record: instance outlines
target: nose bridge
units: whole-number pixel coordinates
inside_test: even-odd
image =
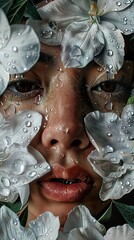
[[[85,148],[89,141],[86,135],[84,130],[83,121],[80,115],[81,110],[80,97],[80,92],[75,89],[74,84],[74,79],[70,80],[68,78],[68,81],[64,81],[61,85],[61,87],[56,88],[52,90],[51,95],[53,97],[51,100],[51,107],[52,111],[50,113],[48,117],[48,121],[42,135],[42,140],[43,144],[47,147],[50,147],[56,144],[57,144],[67,149],[67,148],[74,147]]]

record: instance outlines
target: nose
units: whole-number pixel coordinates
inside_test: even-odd
[[[53,95],[53,100],[49,100],[49,104],[51,101],[51,111],[48,115],[48,121],[45,128],[42,133],[42,144],[47,148],[52,148],[57,146],[65,150],[72,148],[76,148],[80,150],[87,148],[89,144],[89,140],[86,134],[83,122],[82,115],[82,109],[83,107],[81,103],[80,92],[75,90],[70,81],[66,85],[64,81],[64,83],[60,89],[58,89],[54,90],[53,94],[51,93],[52,97]]]

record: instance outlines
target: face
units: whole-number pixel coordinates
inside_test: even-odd
[[[102,112],[112,111],[120,114],[122,109],[130,95],[132,83],[133,69],[133,63],[129,61],[125,62],[121,70],[115,75],[109,75],[99,66],[94,61],[83,69],[65,69],[60,59],[60,47],[51,47],[43,45],[39,61],[30,71],[18,76],[12,76],[9,84],[5,92],[1,98],[1,112],[7,117],[20,111],[27,110],[33,110],[42,114],[43,119],[41,129],[31,143],[33,147],[37,149],[44,157],[51,166],[51,172],[30,184],[31,193],[28,205],[29,209],[29,220],[33,219],[41,213],[45,211],[50,211],[59,216],[63,225],[68,212],[75,206],[79,204],[83,204],[88,207],[93,215],[97,215],[109,202],[102,203],[99,197],[99,192],[102,180],[94,171],[87,160],[87,156],[94,149],[86,134],[83,121],[86,114],[92,111],[98,110]]]

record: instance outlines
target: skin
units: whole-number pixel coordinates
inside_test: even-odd
[[[120,71],[114,77],[111,82],[112,76],[108,76],[104,70],[94,62],[82,69],[65,69],[60,59],[60,47],[53,47],[42,45],[41,51],[52,56],[54,58],[47,58],[47,61],[42,59],[29,71],[25,73],[18,80],[15,76],[11,76],[10,83],[5,92],[1,97],[1,103],[0,110],[5,117],[9,116],[23,110],[33,110],[42,114],[43,119],[41,129],[31,143],[44,157],[51,166],[51,172],[30,184],[31,193],[28,204],[28,217],[27,222],[36,218],[37,216],[45,211],[51,211],[55,215],[60,217],[61,229],[64,225],[68,212],[75,206],[79,204],[83,204],[88,207],[92,214],[96,216],[109,205],[110,201],[102,202],[99,197],[99,191],[101,186],[102,180],[93,170],[89,163],[86,159],[90,152],[94,149],[89,139],[86,134],[83,121],[86,114],[92,111],[97,110],[104,112],[112,111],[120,115],[121,111],[130,95],[133,75],[133,61],[126,61]],[[59,182],[52,181],[48,192],[46,188],[45,182],[56,178],[61,178],[65,180],[79,179],[84,181],[88,179],[88,188],[82,194],[78,191],[77,182],[74,188],[74,194],[65,194],[66,184],[60,183],[58,190],[55,190]],[[63,198],[62,195],[62,188],[63,190]]]

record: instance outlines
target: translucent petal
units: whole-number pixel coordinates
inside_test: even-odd
[[[2,9],[0,9],[0,24],[1,22],[0,29],[0,51],[1,53],[1,49],[6,46],[10,38],[11,31],[10,28],[7,18],[4,13]]]
[[[104,35],[105,41],[105,46],[103,50],[104,51],[101,51],[100,55],[98,55],[94,58],[95,62],[106,69],[106,71],[112,72],[113,73],[117,73],[118,70],[122,67],[124,59],[124,40],[120,30],[116,29],[115,28],[113,24],[106,22],[101,22],[101,25],[99,25],[100,31],[102,31]]]
[[[133,140],[134,140],[134,106],[133,104],[130,104],[126,105],[122,112],[121,118],[122,120],[122,130],[126,136],[130,141]]]
[[[28,24],[33,27],[33,28],[36,32],[38,36],[40,41],[47,44],[52,45],[60,45],[63,37],[63,29],[62,31],[59,27],[58,29],[58,26],[53,22],[50,23],[52,24],[46,23],[43,21],[38,21],[30,20],[26,22],[28,23]]]
[[[68,0],[57,0],[52,2],[51,2],[43,7],[39,8],[38,11],[42,19],[46,21],[50,21],[50,15],[51,17],[51,21],[55,21],[59,28],[63,29],[68,26],[72,22],[81,20],[81,18],[86,17],[87,19],[88,15],[88,11],[86,16],[85,17],[85,12],[81,12],[83,11],[76,5],[74,4],[73,3],[72,1],[68,2]]]
[[[102,234],[98,231],[97,230],[97,229],[90,227],[90,225],[86,228],[73,229],[69,234],[68,239],[69,240],[77,240],[75,239],[84,240],[96,240],[96,239],[100,240],[104,240],[104,238]]]
[[[6,72],[2,65],[1,63],[0,66],[0,95],[4,92],[8,84],[9,80],[9,75],[7,71]]]
[[[30,222],[29,221],[29,226],[33,231],[36,237],[36,239],[41,240],[47,240],[51,239],[55,240],[57,239],[60,226],[59,217],[55,217],[51,212],[46,212],[42,214],[35,220]]]
[[[34,31],[30,26],[26,25],[20,25],[16,24],[18,25],[12,25],[11,28],[11,35],[10,39],[5,47],[1,49],[0,54],[1,61],[6,71],[11,74],[20,73],[24,72],[30,69],[37,61],[39,57],[40,46],[38,38]],[[28,42],[26,41],[27,37],[28,35]]]
[[[133,239],[134,235],[134,229],[131,228],[129,224],[123,224],[125,225],[114,227],[112,227],[108,229],[106,235],[104,237],[105,240],[114,240],[112,239],[117,240],[121,239],[124,240],[128,240]]]
[[[105,21],[110,22],[115,25],[116,28],[120,29],[123,33],[125,35],[132,34],[134,31],[134,3],[130,6],[132,7],[129,7],[123,11],[119,12],[114,12],[106,14],[101,17],[102,21]]]
[[[97,1],[97,5],[99,10],[100,15],[103,15],[110,12],[118,11],[125,10],[123,11],[122,11],[122,15],[126,10],[126,8],[131,8],[132,6],[134,1],[132,0],[110,0],[106,1],[104,0],[100,0],[102,1]]]
[[[90,4],[91,0],[84,0],[80,1],[76,0],[70,0],[70,1],[79,7],[82,11],[83,12],[85,12],[85,15],[88,14],[90,6]]]
[[[97,24],[90,25],[89,22],[83,21],[85,22],[81,22],[77,23],[77,22],[70,24],[65,33],[64,36],[62,43],[62,53],[61,53],[63,64],[64,62],[65,67],[82,67],[86,66],[89,62],[93,60],[94,56],[94,55],[98,55],[101,51],[104,45],[104,40],[103,35],[101,31],[99,31],[98,26]],[[72,39],[72,41],[69,40]]]

